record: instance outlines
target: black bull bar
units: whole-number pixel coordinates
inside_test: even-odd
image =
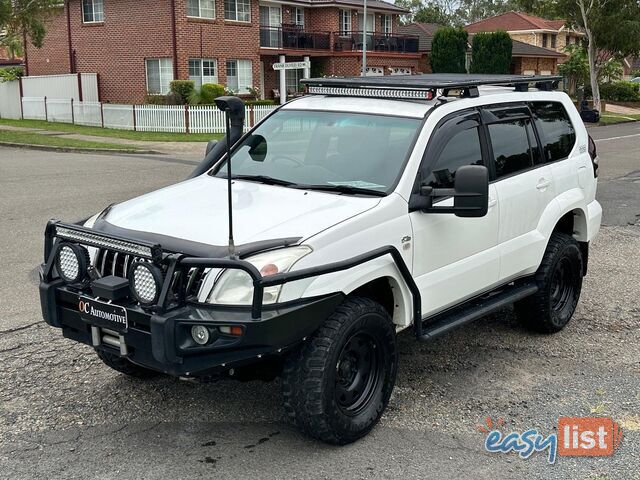
[[[179,275],[177,283],[173,281],[176,273],[183,272],[195,267],[204,268],[238,269],[247,273],[252,278],[253,290],[251,316],[253,320],[260,320],[263,310],[263,294],[265,288],[284,284],[290,282],[346,270],[386,255],[390,255],[412,294],[413,306],[413,318],[416,334],[420,334],[422,329],[421,298],[419,290],[398,249],[393,246],[383,246],[349,259],[318,266],[263,277],[255,266],[246,260],[227,258],[207,258],[190,256],[180,253],[165,252],[159,244],[108,234],[75,224],[64,223],[56,220],[50,220],[45,231],[45,263],[42,274],[44,280],[48,282],[52,281],[56,254],[62,240],[98,248],[104,248],[144,258],[161,267],[166,265],[166,273],[158,300],[155,304],[147,307],[155,313],[162,313],[174,308],[182,306],[186,303],[186,286],[184,282],[186,275]],[[175,298],[170,295],[173,286]]]

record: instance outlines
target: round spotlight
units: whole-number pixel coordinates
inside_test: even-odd
[[[77,244],[65,243],[59,247],[56,258],[56,269],[61,278],[67,283],[76,283],[82,281],[85,277],[87,273],[87,269],[90,264],[89,252],[85,248]]]
[[[132,293],[135,299],[142,304],[149,305],[156,303],[161,291],[163,280],[162,272],[159,268],[148,262],[133,262],[129,270],[128,276]]]
[[[196,325],[191,328],[191,334],[194,341],[199,345],[205,345],[209,342],[210,336],[209,330],[205,327],[201,325]]]

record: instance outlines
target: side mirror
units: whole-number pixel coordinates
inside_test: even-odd
[[[469,165],[458,168],[455,174],[454,188],[438,189],[425,185],[421,186],[419,193],[411,196],[409,207],[411,211],[419,210],[430,213],[452,213],[459,217],[482,217],[486,215],[488,210],[488,171],[486,167],[475,165]],[[433,205],[434,198],[450,196],[454,198],[454,207]]]
[[[215,147],[218,142],[217,140],[210,140],[207,144],[205,153],[205,157],[209,154],[211,150]]]

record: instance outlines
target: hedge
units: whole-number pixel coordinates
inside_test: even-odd
[[[468,34],[463,28],[444,27],[437,30],[434,35],[432,42],[432,49],[430,59],[433,73],[466,73],[465,63]]]
[[[470,69],[471,73],[488,74],[506,74],[510,73],[510,69],[512,54],[512,40],[508,34],[504,31],[497,31],[489,33],[478,33],[473,36],[472,47],[472,61]]]

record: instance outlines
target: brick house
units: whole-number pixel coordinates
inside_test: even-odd
[[[300,79],[307,75],[358,75],[361,70],[364,22],[363,0],[297,0],[275,1],[240,0],[65,0],[58,13],[49,20],[44,46],[40,50],[28,43],[25,56],[27,73],[31,75],[70,73],[98,73],[100,99],[111,102],[142,102],[148,93],[166,93],[172,79],[193,79],[197,85],[204,83],[219,83],[241,94],[248,93],[248,86],[258,87],[266,99],[280,93],[280,74],[289,95],[298,89]],[[396,34],[403,9],[381,0],[367,0],[366,38],[368,75],[414,73],[418,67],[417,37]],[[309,60],[312,68],[277,72],[271,68],[274,62]]]
[[[566,45],[578,43],[584,39],[585,33],[566,27],[564,20],[549,20],[519,12],[513,11],[491,17],[466,25],[465,29],[470,33],[491,32],[498,30],[505,30],[514,40],[542,48],[549,49],[564,54]]]
[[[554,50],[543,48],[516,40],[512,38],[512,59],[510,69],[510,73],[514,74],[531,75],[538,74],[543,75],[556,74],[558,61],[565,58],[565,55]],[[405,34],[413,34],[418,36],[419,40],[419,50],[421,57],[419,64],[419,71],[426,73],[431,73],[430,58],[433,36],[440,26],[436,24],[420,23],[415,23],[405,26],[399,27],[398,31]],[[471,53],[471,44],[467,51],[467,65],[470,65]],[[470,34],[469,42],[471,43],[473,34]]]

